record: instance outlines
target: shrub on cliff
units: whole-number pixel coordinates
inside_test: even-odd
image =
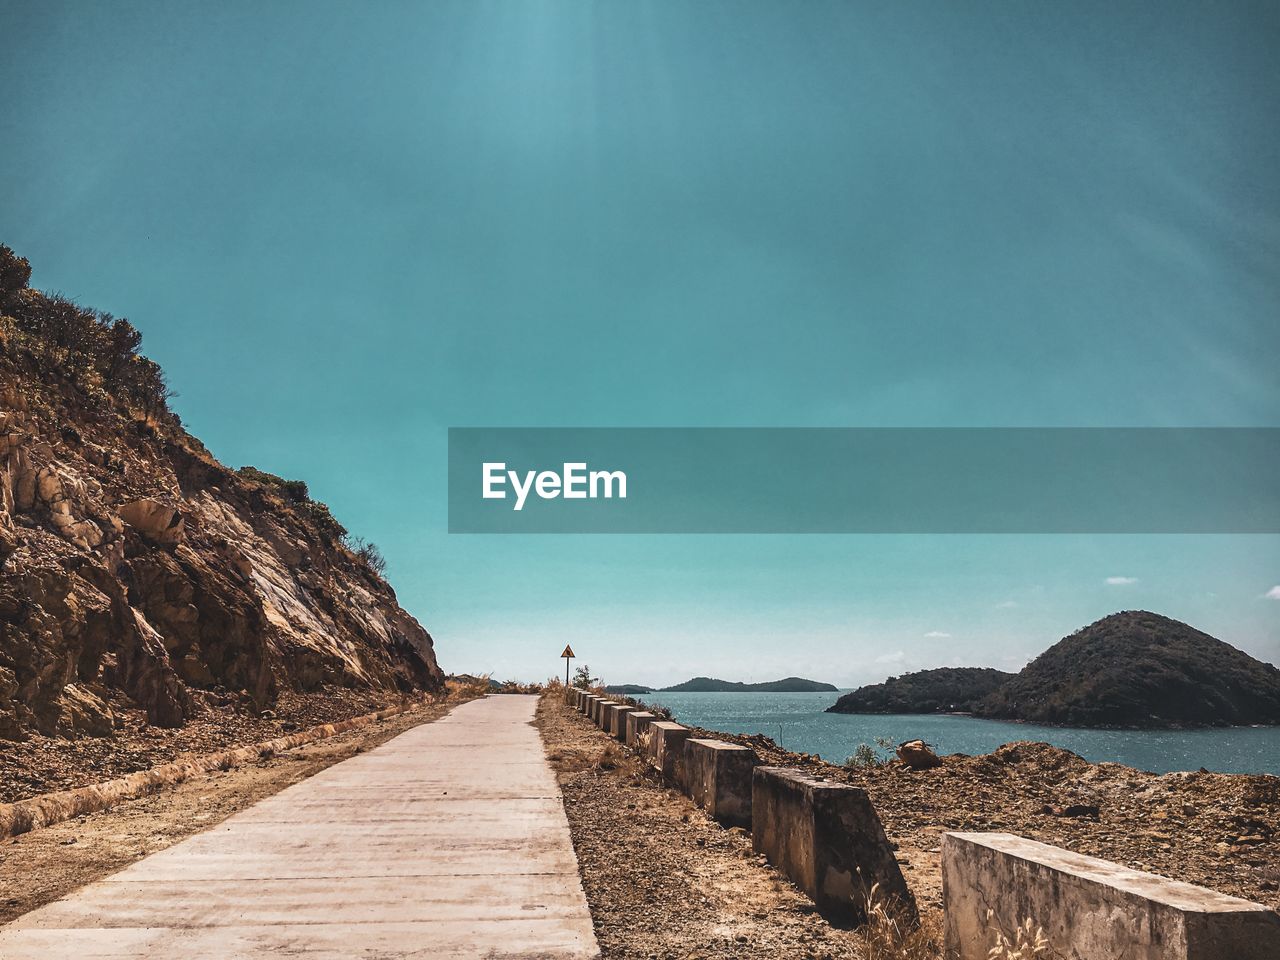
[[[355,555],[375,574],[380,577],[384,574],[386,566],[386,560],[377,545],[360,537],[354,537],[351,543]]]
[[[46,294],[29,287],[30,263],[7,246],[0,244],[0,313],[12,318],[18,337],[14,345],[29,355],[46,372],[56,372],[80,388],[88,400],[106,394],[150,417],[172,418],[167,405],[173,394],[159,365],[139,353],[141,335],[128,321],[82,307],[63,296]]]
[[[25,258],[19,257],[8,245],[0,244],[0,307],[4,306],[10,296],[23,290],[27,287],[31,271],[29,262]]]

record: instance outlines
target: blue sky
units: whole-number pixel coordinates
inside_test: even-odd
[[[1015,666],[1071,630],[1117,609],[1145,607],[1183,619],[1274,663],[1280,650],[1280,537],[449,537],[445,532],[445,429],[450,426],[811,426],[984,425],[1280,426],[1280,126],[1280,79],[1272,66],[1280,19],[1273,4],[548,3],[0,3],[7,48],[0,65],[0,238],[33,261],[33,283],[132,319],[181,394],[175,408],[222,461],[306,479],[349,528],[381,544],[401,600],[435,634],[444,667],[537,678],[556,671],[564,640],[611,680],[670,681],[701,672],[748,680],[799,672],[845,684],[944,662]]]

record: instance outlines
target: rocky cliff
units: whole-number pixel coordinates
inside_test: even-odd
[[[140,335],[127,323],[28,288],[29,266],[0,246],[0,737],[19,740],[35,730],[43,734],[110,733],[122,709],[141,708],[152,725],[176,726],[210,708],[233,708],[261,714],[284,694],[336,687],[393,695],[443,683],[429,634],[401,606],[381,575],[378,555],[349,538],[327,509],[307,496],[305,486],[250,469],[235,471],[217,462],[166,407],[167,391],[158,367],[137,352]]]

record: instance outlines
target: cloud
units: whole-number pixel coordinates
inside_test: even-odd
[[[875,663],[880,664],[894,664],[901,663],[905,658],[905,652],[900,650],[892,653],[883,654],[875,658]]]
[[[1139,582],[1138,578],[1122,576],[1112,576],[1106,578],[1105,582],[1109,585],[1131,585]]]
[[[936,630],[932,630],[922,635],[926,638],[950,638],[952,635],[946,632]]]
[[[1271,588],[1264,596],[1269,599],[1280,600],[1280,584]]]
[[[1017,601],[1010,600],[1006,600],[996,604],[996,609],[1011,609],[1018,606]]]

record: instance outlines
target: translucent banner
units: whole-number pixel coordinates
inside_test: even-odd
[[[1280,428],[452,428],[449,432],[449,531],[462,533],[1280,533]]]

